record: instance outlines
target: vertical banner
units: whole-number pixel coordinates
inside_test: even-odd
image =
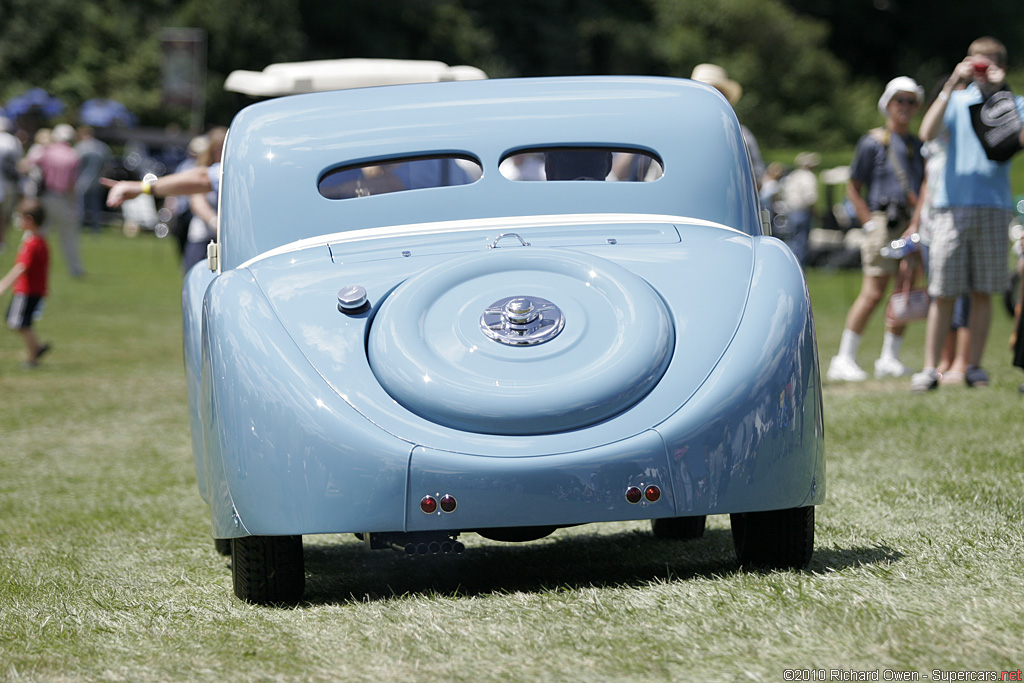
[[[163,80],[163,106],[188,108],[191,113],[190,127],[193,131],[200,132],[204,129],[206,73],[206,34],[204,30],[193,28],[165,28],[161,33]]]

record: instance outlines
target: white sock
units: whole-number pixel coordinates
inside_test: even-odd
[[[849,329],[844,329],[842,334],[839,351],[837,355],[846,357],[855,361],[861,340],[861,335]]]
[[[886,331],[883,337],[883,346],[880,354],[880,358],[890,358],[898,361],[898,358],[903,340],[903,336],[897,336],[890,332]]]

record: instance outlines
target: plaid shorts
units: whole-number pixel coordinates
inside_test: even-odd
[[[1006,286],[1009,248],[1008,227],[1013,214],[1010,210],[992,207],[950,207],[935,211],[931,225],[931,243],[929,247],[929,294],[934,297],[949,298],[975,291],[979,292],[996,293],[1003,291]]]

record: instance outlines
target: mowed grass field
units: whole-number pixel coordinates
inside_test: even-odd
[[[808,571],[759,574],[736,570],[727,518],[712,517],[704,538],[687,544],[654,540],[646,524],[595,525],[563,530],[540,542],[505,546],[468,534],[463,556],[412,559],[385,551],[367,552],[352,536],[306,537],[307,593],[303,604],[286,609],[249,606],[232,597],[229,560],[214,553],[205,506],[196,491],[188,438],[179,317],[180,276],[173,245],[146,235],[132,240],[112,232],[82,238],[87,279],[70,281],[55,244],[51,299],[37,331],[55,346],[38,370],[24,371],[21,338],[5,330],[0,338],[0,681],[55,681],[642,680],[815,680],[811,671],[839,669],[875,673],[887,681],[897,672],[1016,671],[1024,665],[1024,401],[1017,391],[1024,374],[1009,365],[1009,318],[997,306],[986,363],[994,383],[984,390],[949,386],[928,395],[911,395],[907,379],[824,386],[829,500],[818,511],[816,551]],[[859,272],[809,272],[823,368],[837,347],[844,316],[859,287]],[[868,328],[861,359],[869,367],[881,346],[881,317]],[[924,325],[909,331],[903,359],[920,367]],[[14,260],[10,250],[0,257],[3,272]]]

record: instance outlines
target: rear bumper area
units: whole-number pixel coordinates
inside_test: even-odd
[[[493,457],[459,454],[418,447],[412,452],[406,513],[406,528],[410,531],[461,530],[514,526],[563,525],[675,516],[675,508],[664,441],[655,431],[647,431],[629,439],[597,448],[565,454],[533,457]],[[421,507],[421,501],[428,496],[438,500],[448,495],[456,500],[456,508],[448,513],[439,506],[428,514]],[[641,491],[655,485],[660,493],[658,500],[627,501],[627,488],[638,487]]]

